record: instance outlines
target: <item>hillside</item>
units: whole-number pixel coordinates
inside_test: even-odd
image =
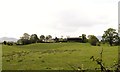
[[[0,42],[7,41],[11,41],[15,42],[19,39],[7,37],[2,37],[1,39],[0,37]]]
[[[92,56],[99,57],[99,53],[100,53],[102,46],[103,48],[103,60],[105,63],[105,65],[109,67],[110,66],[116,61],[117,63],[118,52],[117,54],[118,48],[117,46],[113,46],[111,47],[107,45],[97,46],[92,46],[89,44],[85,43],[36,43],[38,44],[33,44],[21,46],[7,46],[3,45],[3,70],[12,70],[10,69],[15,70],[64,70],[73,70],[72,65],[76,70],[79,67],[83,67],[83,69],[92,69],[99,68],[99,67],[96,63],[91,61],[90,58]]]

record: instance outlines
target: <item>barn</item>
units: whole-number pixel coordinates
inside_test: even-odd
[[[71,37],[66,39],[68,40],[66,41],[71,42],[82,42],[82,38],[76,37]]]

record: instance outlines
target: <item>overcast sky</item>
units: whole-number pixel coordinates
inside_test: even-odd
[[[66,36],[71,36],[71,37],[75,36],[79,36],[82,34],[88,34],[86,35],[93,34],[97,36],[103,34],[105,30],[111,27],[117,29],[118,27],[118,1],[120,0],[0,0],[0,37],[13,37],[18,38],[23,35],[23,33],[33,34],[37,34],[39,36],[43,34],[44,35],[52,35],[53,37],[58,36],[58,37],[62,35],[65,37]]]

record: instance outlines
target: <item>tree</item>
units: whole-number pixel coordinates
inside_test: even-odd
[[[45,36],[43,35],[41,35],[40,38],[41,41],[44,41],[45,40]]]
[[[22,37],[21,38],[21,39],[25,39],[29,40],[30,39],[30,35],[28,33],[24,33]]]
[[[52,39],[52,37],[53,36],[50,35],[46,36],[46,40]]]
[[[2,43],[5,45],[8,43],[5,41]]]
[[[87,41],[86,34],[82,34],[82,43],[86,43]]]
[[[33,44],[34,43],[38,42],[39,38],[38,38],[37,34],[33,34],[30,36],[30,40]]]
[[[23,39],[19,39],[17,42],[17,45],[23,45]]]
[[[7,45],[12,46],[13,44],[13,42],[7,42]]]
[[[89,43],[94,46],[98,45],[96,44],[100,45],[99,42],[98,38],[97,37],[93,35],[89,35],[88,38]]]
[[[31,44],[31,41],[27,39],[20,39],[17,41],[17,45],[22,45]]]
[[[118,34],[115,29],[111,28],[110,28],[105,31],[104,32],[104,33],[102,37],[102,41],[106,42],[110,42],[109,43],[111,47],[115,41],[116,43],[118,40]]]
[[[65,41],[64,40],[62,35],[61,38],[57,39],[61,42]]]
[[[30,41],[30,35],[28,33],[24,33],[22,37],[19,37],[21,38],[17,41],[17,45],[24,45],[32,43]]]
[[[56,41],[54,42],[59,42],[59,40],[56,36],[54,40]]]

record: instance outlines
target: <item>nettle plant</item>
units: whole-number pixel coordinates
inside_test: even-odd
[[[102,72],[110,72],[112,69],[113,72],[117,72],[120,71],[119,68],[119,64],[115,62],[114,63],[111,67],[106,67],[104,62],[103,61],[103,48],[101,48],[100,57],[97,57],[91,56],[90,59],[95,62],[101,67],[97,69],[97,68],[94,70],[100,70]]]

